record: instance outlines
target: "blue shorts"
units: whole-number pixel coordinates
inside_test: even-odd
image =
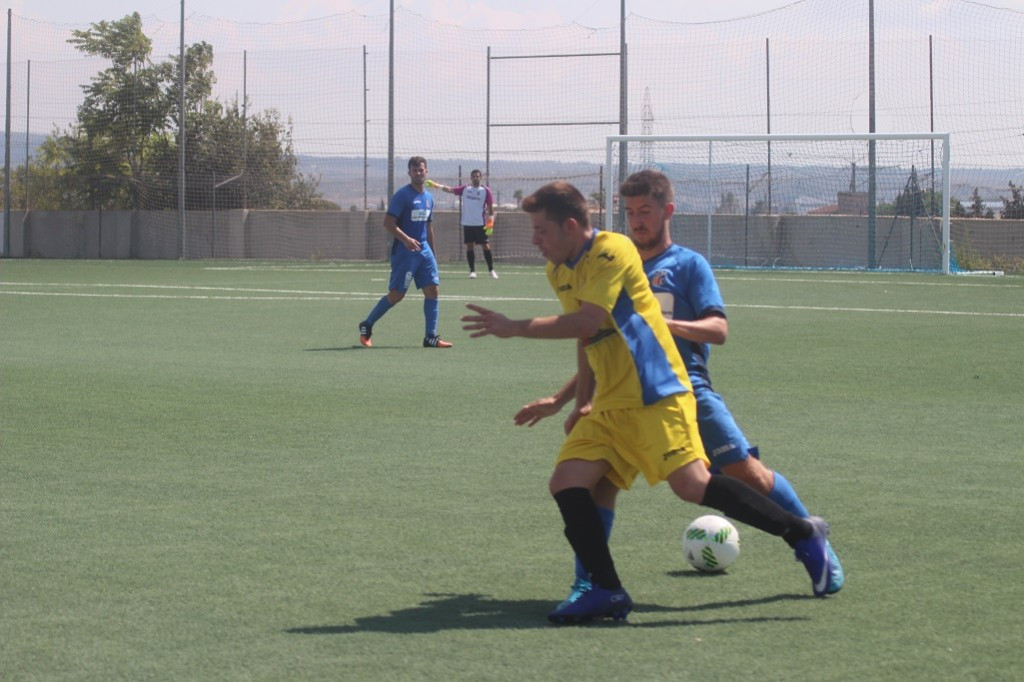
[[[439,272],[435,256],[430,248],[424,243],[421,251],[413,252],[400,245],[393,249],[391,257],[391,273],[388,290],[407,291],[411,283],[415,283],[418,290],[426,286],[439,284]]]
[[[719,474],[724,466],[741,461],[750,457],[752,448],[728,408],[723,398],[709,387],[694,387],[694,393],[697,400],[697,416],[700,435],[703,442],[706,454],[711,463],[711,471]]]

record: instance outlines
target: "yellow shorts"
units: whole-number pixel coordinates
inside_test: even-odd
[[[638,408],[608,410],[591,414],[578,421],[566,439],[557,457],[557,462],[573,459],[592,461],[606,461],[612,466],[607,476],[612,483],[621,489],[628,489],[641,471],[652,486],[666,479],[672,472],[696,460],[701,460],[710,467],[698,430],[695,399],[691,391],[667,397],[652,405]]]

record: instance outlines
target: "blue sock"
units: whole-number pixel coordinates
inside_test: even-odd
[[[424,298],[423,308],[425,319],[425,335],[429,337],[437,335],[437,329],[439,314],[439,300],[436,298]]]
[[[610,509],[602,507],[598,507],[598,511],[604,528],[606,542],[610,537],[614,519],[615,513],[614,509]],[[578,557],[575,558],[575,574],[577,579],[589,580],[588,574],[583,567]]]
[[[810,514],[805,507],[792,486],[785,477],[776,471],[774,474],[774,485],[768,497],[788,511],[803,518],[807,518]]]
[[[377,303],[365,320],[370,325],[372,325],[393,307],[386,297],[388,296],[383,296]]]

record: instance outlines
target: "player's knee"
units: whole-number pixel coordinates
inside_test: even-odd
[[[721,471],[726,475],[741,480],[762,494],[767,494],[771,492],[774,482],[773,472],[762,464],[758,458],[749,457],[743,460],[724,466]]]
[[[394,305],[402,301],[405,296],[405,292],[398,290],[392,290],[387,293],[387,298],[390,304]]]
[[[565,489],[577,487],[585,488],[593,493],[598,483],[605,475],[610,467],[607,462],[571,459],[559,462],[556,466],[549,481],[549,490],[552,496]]]
[[[593,493],[594,500],[598,507],[608,509],[614,509],[617,496],[619,489],[610,481],[606,478],[602,478],[595,487]]]
[[[697,504],[702,503],[707,485],[710,478],[710,474],[702,461],[694,461],[670,474],[667,480],[673,492],[679,497],[685,501]]]

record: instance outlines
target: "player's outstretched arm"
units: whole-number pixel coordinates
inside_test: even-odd
[[[428,179],[423,182],[428,188],[433,189],[439,189],[444,192],[449,193],[453,193],[453,188],[440,183],[438,183],[430,179]]]
[[[585,339],[595,334],[608,314],[604,309],[594,304],[584,302],[578,311],[561,315],[512,320],[497,312],[474,304],[467,304],[467,308],[476,314],[461,316],[464,330],[473,332],[470,336],[474,338],[491,335],[501,338],[521,337],[540,339],[566,339],[570,338]]]
[[[521,408],[514,417],[514,423],[520,426],[525,424],[531,427],[544,418],[557,414],[576,394],[576,377],[574,376],[553,395],[532,401]]]

